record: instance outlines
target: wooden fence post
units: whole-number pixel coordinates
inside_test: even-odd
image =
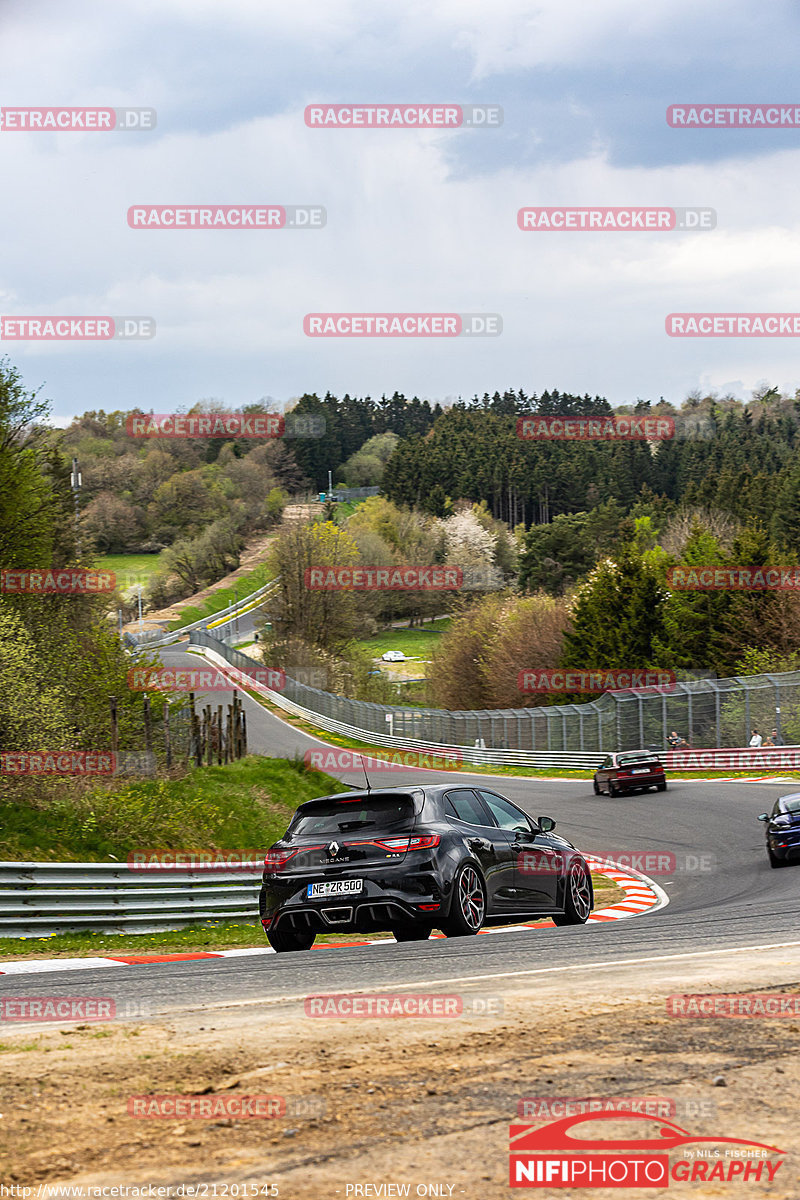
[[[144,733],[145,749],[148,754],[152,754],[152,723],[150,699],[148,695],[144,693],[143,700]]]
[[[169,703],[165,703],[164,712],[164,739],[166,767],[170,768],[172,764],[170,725],[170,707]]]

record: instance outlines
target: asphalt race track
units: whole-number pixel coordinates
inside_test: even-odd
[[[614,857],[633,853],[675,855],[675,870],[652,876],[669,895],[669,905],[649,915],[583,927],[549,928],[458,939],[315,950],[304,954],[239,957],[10,976],[0,979],[3,994],[31,996],[67,992],[72,996],[108,994],[111,987],[118,1006],[128,1001],[148,1006],[151,1015],[209,1004],[276,1001],[315,992],[468,982],[473,986],[531,973],[532,986],[538,974],[567,971],[578,987],[582,969],[657,959],[690,955],[699,958],[730,949],[782,944],[800,946],[800,867],[772,870],[766,858],[762,825],[755,819],[780,795],[798,786],[790,782],[766,784],[670,782],[667,793],[651,792],[625,798],[595,797],[589,783],[498,777],[490,784],[534,816],[553,815],[559,831],[583,850]],[[319,745],[316,739],[294,730],[245,696],[250,752],[286,757]],[[440,779],[440,773],[410,770],[372,779],[373,785]],[[166,650],[162,656],[166,666],[197,666],[202,660],[178,650]],[[487,783],[491,777],[460,772],[450,777]],[[346,781],[364,786],[358,772],[343,772]],[[261,941],[260,929],[254,929],[254,945]]]

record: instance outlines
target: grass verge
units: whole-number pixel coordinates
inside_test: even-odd
[[[427,659],[438,645],[441,635],[451,624],[449,617],[443,617],[419,627],[394,628],[385,630],[368,639],[359,640],[358,645],[374,657],[378,657],[389,650],[400,650],[408,657]]]
[[[121,591],[139,584],[146,586],[150,578],[159,568],[162,562],[161,554],[156,553],[147,554],[132,554],[106,555],[98,556],[95,563],[96,569],[114,572],[117,586]]]
[[[296,805],[320,794],[348,790],[334,779],[289,760],[250,756],[226,766],[189,767],[182,776],[79,786],[64,780],[45,791],[37,782],[0,793],[0,859],[12,861],[125,861],[132,852],[156,848],[223,850],[266,848],[282,834]]]
[[[210,617],[233,604],[237,599],[241,600],[271,580],[273,575],[268,563],[263,563],[241,576],[235,588],[228,586],[215,589],[202,604],[189,606],[183,609],[179,618],[169,623],[169,631],[176,631],[198,620]]]

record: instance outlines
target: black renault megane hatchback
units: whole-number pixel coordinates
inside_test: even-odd
[[[332,795],[308,801],[297,809],[284,836],[267,851],[260,900],[260,919],[272,947],[279,952],[309,949],[318,933],[391,931],[397,941],[425,940],[436,927],[449,937],[477,934],[484,925],[508,924],[524,918],[551,917],[557,925],[586,923],[593,905],[592,879],[586,861],[571,843],[555,833],[552,817],[531,818],[500,794],[484,788],[456,787],[452,783]]]

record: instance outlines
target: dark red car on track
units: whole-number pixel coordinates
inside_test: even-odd
[[[610,754],[594,774],[594,794],[606,792],[612,797],[635,791],[644,791],[654,788],[658,791],[665,791],[667,786],[664,768],[656,751],[638,750]]]

